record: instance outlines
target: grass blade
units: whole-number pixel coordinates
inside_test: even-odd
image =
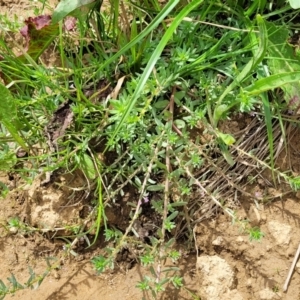
[[[272,75],[268,77],[257,80],[255,83],[245,89],[249,94],[250,95],[258,95],[266,91],[281,87],[287,84],[300,81],[300,71],[295,71],[297,72],[288,72]]]
[[[12,96],[10,92],[4,85],[0,84],[0,92],[2,96],[2,100],[0,103],[0,120],[9,132],[14,139],[23,149],[29,151],[28,147],[23,139],[18,132],[19,123],[18,120],[16,105],[16,99]]]
[[[181,0],[173,0],[175,1],[170,1],[159,13],[147,27],[138,35],[133,39],[114,55],[106,60],[99,68],[96,73],[91,78],[91,79],[96,76],[98,76],[101,71],[111,63],[117,60],[120,56],[133,47],[154,30],[164,19],[173,9],[179,2]]]
[[[217,108],[221,105],[223,100],[229,92],[230,92],[241,83],[244,78],[253,70],[254,70],[263,59],[267,50],[267,42],[268,44],[267,32],[265,23],[263,19],[260,15],[257,15],[257,22],[259,30],[259,40],[260,40],[258,49],[257,49],[256,53],[252,58],[246,65],[239,75],[236,78],[225,90],[218,100],[216,107]],[[214,126],[217,127],[217,125],[219,118],[216,114],[214,120]],[[229,106],[228,109],[230,108]]]
[[[118,133],[120,129],[124,123],[126,119],[132,110],[146,83],[154,67],[162,52],[178,26],[182,21],[187,14],[191,11],[200,5],[204,0],[195,0],[191,2],[185,7],[179,13],[174,19],[170,26],[165,33],[152,55],[138,83],[134,93],[132,96],[131,100],[115,130],[110,138],[108,145],[110,144]],[[108,146],[105,148],[105,152],[108,148]]]

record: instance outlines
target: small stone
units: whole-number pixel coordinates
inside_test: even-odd
[[[75,259],[78,263],[79,262],[84,260],[84,255],[79,255],[75,257]]]
[[[212,245],[217,246],[219,246],[223,244],[224,240],[221,236],[218,236],[213,242],[212,240]]]
[[[242,244],[244,241],[243,237],[242,236],[238,236],[236,239],[236,243],[238,244]]]
[[[54,269],[53,276],[54,278],[58,280],[59,278],[60,280],[60,274],[55,270]]]
[[[246,282],[246,286],[249,287],[253,286],[252,285],[252,280],[250,279],[249,278]]]
[[[257,226],[259,225],[261,221],[261,217],[259,212],[257,208],[256,209],[255,205],[251,205],[251,206],[248,213],[248,217],[252,226]]]
[[[263,185],[265,185],[265,181],[264,180],[259,178],[258,181],[257,179],[258,184]]]
[[[262,300],[272,300],[277,298],[277,294],[273,292],[273,291],[268,288],[267,288],[263,290],[262,290],[258,293],[259,295],[259,299]]]
[[[286,250],[285,252],[285,256],[289,259],[289,258],[293,258],[294,257],[297,250],[297,249],[294,248],[296,247],[291,244]]]
[[[251,271],[250,269],[250,273],[249,271],[251,277],[253,278],[257,278],[258,274],[257,276],[257,270],[256,269],[254,270],[253,268]]]
[[[281,223],[277,221],[271,221],[267,224],[270,232],[270,233],[276,241],[276,244],[279,245],[287,245],[290,243],[291,235],[291,226],[287,225],[288,224]]]
[[[262,222],[266,222],[267,221],[267,217],[265,213],[261,213],[261,220]]]
[[[25,239],[21,240],[19,240],[18,245],[21,246],[25,246],[27,243]]]
[[[279,197],[283,194],[281,192],[273,188],[268,188],[268,195],[272,195],[274,197]]]
[[[258,267],[262,265],[261,261],[257,261],[256,263],[256,267]]]
[[[18,228],[16,227],[10,227],[9,229],[10,233],[15,234],[18,232]]]

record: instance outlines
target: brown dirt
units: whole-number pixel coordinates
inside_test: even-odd
[[[254,225],[260,227],[265,236],[260,242],[251,242],[248,235],[241,230],[241,226],[232,224],[231,220],[226,216],[221,214],[216,218],[202,222],[194,227],[196,246],[198,254],[194,252],[185,254],[179,265],[187,289],[204,299],[299,299],[300,289],[300,265],[298,264],[294,273],[287,294],[281,291],[294,255],[299,243],[300,230],[299,226],[300,204],[295,194],[289,197],[266,205],[261,205],[257,208],[253,202],[242,197],[241,201],[242,205],[237,214],[241,220],[248,219]],[[28,269],[29,265],[39,276],[47,269],[46,260],[47,256],[57,259],[49,262],[53,264],[59,262],[58,268],[51,271],[37,290],[30,290],[18,291],[15,296],[8,296],[7,299],[79,299],[98,299],[97,295],[101,294],[101,299],[142,299],[143,294],[134,287],[148,271],[144,268],[136,264],[133,268],[126,264],[126,258],[120,260],[116,271],[112,271],[98,276],[91,266],[90,259],[101,252],[102,241],[90,249],[76,247],[77,257],[65,256],[63,249],[64,242],[49,237],[45,234],[35,233],[28,234],[8,232],[1,228],[1,251],[0,262],[2,267],[1,277],[4,281],[12,272],[20,282],[25,282],[29,277]],[[29,212],[24,208],[30,203],[24,194],[11,192],[9,196],[0,203],[0,220],[3,225],[9,218],[17,215],[21,217]],[[52,216],[51,209],[63,206],[66,197],[57,196],[58,191],[53,192],[51,187],[44,187],[48,201],[46,206],[40,201],[41,209],[49,208],[49,216]],[[183,290],[179,291],[169,288],[160,299],[192,299],[191,295]],[[8,183],[7,177],[3,176],[1,181]],[[46,218],[40,218],[37,214],[37,220],[49,220]],[[185,249],[186,245],[180,245],[180,248]],[[60,218],[64,219],[64,214],[60,214]],[[67,194],[63,189],[59,192]],[[37,208],[32,205],[32,211]],[[73,216],[77,213],[74,209]]]
[[[53,266],[57,262],[57,268],[51,271],[38,289],[18,291],[14,296],[9,296],[5,299],[70,299],[91,300],[100,298],[104,300],[119,299],[150,299],[149,295],[144,295],[135,286],[147,272],[144,268],[138,265],[130,266],[126,263],[126,258],[120,260],[116,270],[98,276],[93,269],[89,259],[100,253],[104,243],[101,239],[98,243],[89,249],[77,246],[76,250],[78,256],[66,256],[63,247],[65,241],[56,239],[52,232],[59,233],[54,228],[76,222],[88,204],[89,197],[81,191],[71,193],[71,189],[58,188],[58,183],[73,188],[85,185],[85,179],[76,173],[73,177],[69,175],[57,175],[55,181],[41,187],[37,178],[31,185],[21,189],[14,189],[25,181],[10,174],[2,174],[0,180],[10,186],[12,190],[6,198],[0,202],[0,224],[6,224],[11,217],[18,216],[29,224],[44,229],[45,233],[35,232],[29,233],[8,231],[2,226],[0,230],[0,249],[1,279],[7,284],[6,278],[14,274],[21,283],[29,279],[28,266],[32,268],[36,274],[43,274],[47,268],[46,259],[53,258],[50,262]],[[300,299],[300,263],[298,263],[287,292],[283,294],[282,287],[299,243],[300,230],[299,226],[300,216],[299,194],[290,193],[279,201],[256,204],[244,196],[239,199],[240,206],[237,212],[240,221],[247,219],[252,226],[259,226],[265,236],[260,242],[251,242],[247,234],[241,230],[241,225],[235,224],[226,216],[221,214],[212,219],[203,221],[194,227],[196,252],[185,252],[186,245],[178,245],[184,254],[179,264],[186,288],[179,291],[171,288],[167,289],[160,299],[193,299],[189,290],[200,299],[215,300],[237,300]],[[292,165],[294,173],[299,175],[300,148],[299,143],[299,131],[289,141],[292,150],[287,155],[281,154],[277,162],[282,168],[289,169]],[[29,1],[0,1],[0,12],[26,17],[32,12]],[[274,195],[285,190],[285,186],[275,188],[267,187],[259,179],[247,187],[249,191]],[[110,220],[119,224],[124,216],[121,212],[110,211]],[[239,124],[232,122],[229,131],[234,132]],[[267,178],[271,175],[266,173]]]

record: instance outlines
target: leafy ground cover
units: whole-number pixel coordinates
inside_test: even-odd
[[[44,15],[38,10],[22,24],[9,21],[5,15],[1,16],[2,37],[0,41],[1,53],[0,67],[2,100],[0,109],[1,129],[1,170],[18,177],[18,187],[1,183],[2,197],[8,197],[11,189],[21,192],[26,202],[26,213],[21,217],[11,217],[2,224],[9,234],[17,233],[27,236],[37,232],[53,240],[63,241],[64,255],[76,258],[82,249],[93,249],[103,237],[102,251],[91,259],[91,263],[98,273],[115,267],[122,256],[131,256],[127,269],[138,263],[149,268],[149,273],[136,283],[137,288],[157,298],[170,284],[177,288],[185,288],[176,263],[182,254],[179,244],[184,245],[185,251],[194,251],[196,225],[221,213],[227,214],[240,229],[249,234],[251,240],[260,240],[265,235],[262,230],[236,214],[241,197],[246,197],[258,207],[299,189],[300,176],[290,165],[283,170],[276,162],[283,150],[289,148],[287,137],[298,125],[299,98],[298,94],[300,73],[298,47],[297,16],[299,12],[284,2],[270,3],[255,1],[195,1],[156,2],[127,2],[111,1],[110,5],[105,5],[100,1],[61,1],[51,14]],[[27,284],[21,285],[12,274],[9,286],[1,282],[3,296],[23,288],[39,285],[49,272],[59,268],[59,264],[48,261],[47,271],[39,278],[32,269]],[[269,194],[266,190],[248,191],[247,186],[261,179],[264,171],[271,175],[266,185],[276,186],[286,182],[285,189],[277,195]],[[44,60],[48,50],[56,54],[57,62],[49,66]],[[13,40],[19,31],[23,37],[23,48]],[[228,130],[229,121],[238,124],[235,130]],[[172,261],[175,266],[164,268],[165,260]],[[52,194],[59,203],[55,204],[46,192],[50,190]]]

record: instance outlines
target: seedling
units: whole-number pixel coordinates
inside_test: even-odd
[[[259,241],[264,237],[264,233],[261,231],[259,227],[252,227],[248,229],[249,237],[250,241]]]

